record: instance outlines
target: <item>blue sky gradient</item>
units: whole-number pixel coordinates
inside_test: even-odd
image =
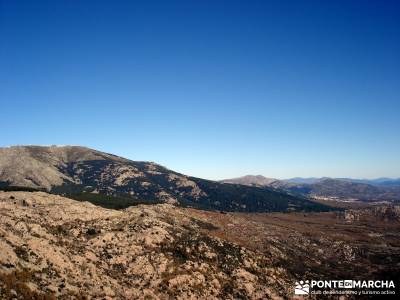
[[[137,160],[151,160],[183,173],[205,178],[218,179],[255,174],[278,178],[322,176],[368,178],[385,176],[400,178],[400,1],[390,1],[123,1],[20,1],[0,0],[0,89],[1,119],[0,146],[19,144],[66,144],[83,145]]]

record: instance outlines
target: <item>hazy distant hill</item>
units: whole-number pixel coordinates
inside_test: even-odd
[[[246,175],[246,176],[235,178],[223,180],[220,182],[226,183],[230,183],[246,185],[253,186],[267,186],[274,182],[278,180],[273,178],[268,178],[261,175]]]
[[[400,186],[400,178],[396,179],[390,178],[385,178],[367,179],[345,178],[339,178],[319,177],[321,178],[315,177],[306,178],[298,177],[294,177],[296,178],[292,178],[283,180],[283,181],[292,183],[311,184],[317,183],[322,181],[326,179],[334,179],[342,181],[344,181],[356,183],[360,183],[379,186]]]
[[[284,182],[287,182],[299,184],[311,184],[316,183],[322,180],[323,180],[323,178],[319,178],[313,177],[308,178],[294,177],[296,178],[292,178],[284,180]]]
[[[400,186],[400,179],[385,178],[369,179],[362,179],[344,178],[335,178],[339,180],[347,181],[355,183],[361,183],[379,186]]]
[[[316,179],[310,183],[296,184],[292,181],[282,181],[274,186],[289,191],[307,195],[327,197],[337,197],[343,199],[352,199],[364,201],[385,201],[396,202],[400,201],[400,185],[398,184],[399,180],[393,179],[375,179],[370,180],[345,178],[325,178]]]
[[[221,183],[187,176],[170,170],[152,162],[133,161],[110,154],[83,147],[73,146],[56,147],[26,146],[15,146],[17,147],[0,148],[0,184],[4,186],[15,186],[45,189],[53,193],[68,195],[76,199],[85,200],[107,207],[123,208],[138,203],[156,203],[165,202],[205,209],[233,211],[275,211],[298,210],[325,210],[329,208],[303,198],[290,195],[284,192],[274,191],[273,189]]]
[[[286,180],[271,180],[260,175],[256,176],[247,175],[243,177],[233,179],[223,180],[223,182],[238,183],[238,184],[263,186],[306,196],[335,197],[342,199],[351,199],[363,201],[388,201],[395,202],[400,201],[400,186],[396,185],[398,180],[385,178],[373,180],[351,179],[347,178],[335,179],[325,177],[321,178],[294,178]],[[374,184],[367,183],[372,181]],[[261,178],[265,178],[264,182]]]
[[[363,201],[400,201],[400,188],[396,188],[372,185],[370,184],[360,183],[343,180],[333,179],[327,178],[312,184],[293,187],[288,187],[288,190],[294,191],[298,190],[301,192],[308,190],[307,194],[317,196],[337,197],[343,199],[355,199]]]

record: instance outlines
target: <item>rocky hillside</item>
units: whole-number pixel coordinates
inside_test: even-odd
[[[43,189],[54,193],[92,202],[109,208],[121,208],[140,203],[167,203],[213,210],[258,212],[296,210],[305,211],[314,210],[318,211],[330,209],[323,205],[309,201],[305,198],[288,195],[287,193],[275,191],[271,189],[227,184],[187,176],[170,170],[152,162],[133,161],[109,154],[83,147],[71,146],[60,147],[18,146],[19,147],[0,148],[0,185],[4,187],[17,186]]]
[[[271,266],[268,257],[226,240],[205,234],[205,230],[216,230],[215,226],[193,215],[187,210],[167,204],[133,207],[123,211],[111,210],[45,193],[9,192],[0,192],[0,299],[227,299],[279,299],[291,294],[291,277],[284,269]]]

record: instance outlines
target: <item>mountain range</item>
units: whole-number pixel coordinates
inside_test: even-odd
[[[400,201],[400,180],[396,179],[382,178],[373,180],[342,178],[330,178],[326,177],[320,178],[295,178],[284,180],[269,178],[258,175],[254,176],[250,175],[245,175],[247,176],[231,179],[222,180],[221,182],[236,184],[242,184],[250,186],[267,187],[288,192],[292,194],[301,195],[308,197],[331,198],[341,200],[347,200],[373,202],[385,201],[392,202],[396,202]]]
[[[366,179],[344,178],[336,178],[322,177],[320,178],[316,177],[304,178],[298,177],[294,177],[296,178],[292,178],[283,180],[283,181],[295,183],[308,183],[310,184],[320,182],[326,179],[333,179],[350,182],[356,183],[360,183],[379,186],[400,186],[400,178],[386,178]],[[259,176],[261,175],[256,175]],[[243,176],[246,177],[248,176]]]
[[[279,191],[266,186],[258,187],[239,184],[229,184],[187,176],[173,171],[153,162],[135,161],[84,147],[76,146],[14,146],[0,149],[0,186],[4,189],[37,189],[74,198],[80,200],[84,200],[110,208],[122,208],[141,203],[169,203],[181,206],[187,206],[209,210],[253,212],[286,211],[320,211],[329,210],[329,207],[313,202],[302,196],[291,195],[284,191]]]

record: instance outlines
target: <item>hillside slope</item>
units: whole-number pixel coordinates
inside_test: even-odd
[[[267,188],[252,187],[227,184],[191,177],[170,170],[152,162],[133,161],[113,155],[83,147],[73,146],[58,147],[18,146],[19,147],[0,148],[0,182],[5,186],[17,186],[37,188],[42,188],[53,193],[69,196],[76,199],[87,200],[108,207],[122,208],[139,203],[168,203],[205,209],[231,211],[256,212],[306,210],[321,211],[330,209],[325,206],[309,201],[305,198],[293,196]]]

